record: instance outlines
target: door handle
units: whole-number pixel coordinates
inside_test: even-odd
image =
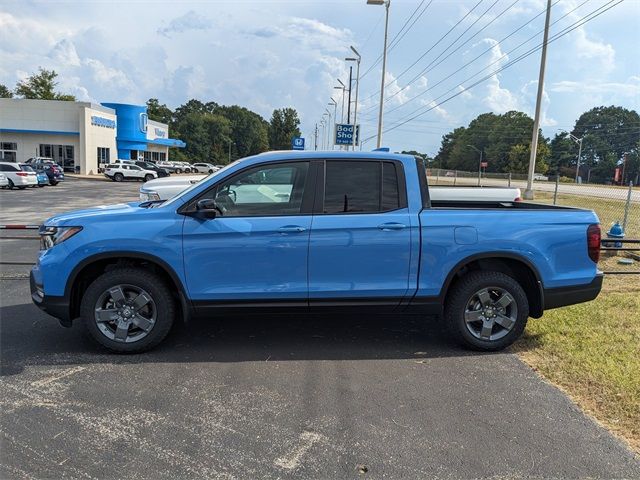
[[[378,226],[379,230],[385,231],[400,230],[406,228],[406,225],[399,223],[391,222],[389,223],[385,223]]]
[[[298,233],[303,232],[307,229],[305,228],[300,226],[294,225],[289,225],[278,228],[278,232],[283,233]]]

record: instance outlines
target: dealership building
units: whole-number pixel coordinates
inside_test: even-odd
[[[23,162],[32,157],[38,156],[51,158],[69,171],[85,174],[96,174],[103,165],[117,159],[142,159],[152,161],[168,160],[170,147],[182,148],[187,145],[180,140],[170,138],[167,124],[149,120],[146,106],[116,103],[101,103],[19,99],[4,99],[0,100],[0,161]]]

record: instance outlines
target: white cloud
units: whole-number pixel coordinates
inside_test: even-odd
[[[55,44],[48,56],[55,61],[65,65],[74,66],[80,66],[80,59],[75,48],[73,42],[66,38],[64,38]]]
[[[182,16],[172,19],[167,26],[158,28],[157,33],[168,38],[171,38],[171,34],[178,33],[183,33],[187,31],[208,30],[214,25],[211,20],[203,16],[198,14],[194,11],[190,10]]]
[[[487,81],[487,93],[484,99],[484,104],[488,106],[493,111],[497,113],[504,113],[511,110],[519,110],[519,102],[517,96],[508,89],[501,86],[500,74],[496,73]],[[509,56],[503,53],[497,41],[487,37],[483,42],[492,45],[490,56],[487,62],[491,71],[494,71],[509,60]]]

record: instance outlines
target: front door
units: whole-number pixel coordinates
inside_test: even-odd
[[[311,180],[309,161],[272,163],[251,167],[237,173],[215,185],[195,200],[206,198],[215,200],[219,213],[213,220],[189,216],[185,218],[183,230],[183,250],[187,284],[191,299],[201,304],[223,305],[227,304],[260,303],[260,300],[306,305],[308,296],[307,271],[308,249],[314,188],[308,185]]]
[[[408,289],[409,279],[412,230],[407,205],[405,184],[401,163],[386,161],[350,160],[326,160],[324,172],[324,192],[322,205],[316,205],[310,240],[309,273],[310,306],[335,305],[355,305],[370,303],[398,304]]]

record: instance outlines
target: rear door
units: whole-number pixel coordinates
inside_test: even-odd
[[[262,306],[272,304],[306,306],[308,299],[307,263],[315,181],[315,174],[310,161],[268,163],[250,167],[222,180],[189,204],[205,199],[214,199],[220,212],[214,219],[205,219],[190,215],[185,218],[183,230],[183,245],[185,272],[190,296],[200,307],[231,306]]]
[[[406,186],[402,163],[393,161],[359,160],[335,160],[327,159],[321,174],[310,240],[309,263],[309,292],[311,306],[333,305],[388,304],[398,303],[407,293],[409,282],[412,232],[407,204]]]

